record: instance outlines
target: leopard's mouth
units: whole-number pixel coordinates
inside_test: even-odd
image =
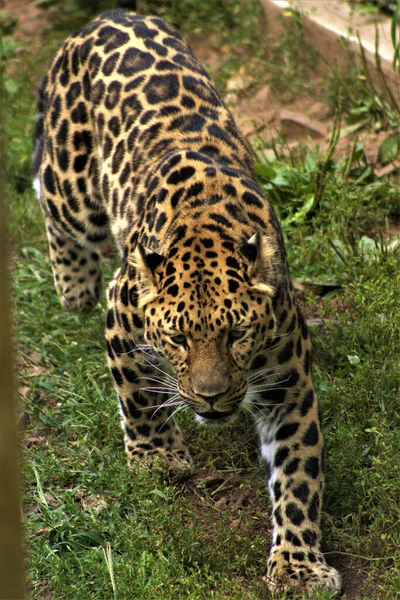
[[[218,421],[223,422],[227,419],[228,419],[235,414],[236,414],[237,410],[238,409],[233,409],[235,410],[227,411],[223,411],[225,412],[215,410],[211,410],[203,413],[197,412],[196,413],[197,416],[207,421]]]
[[[236,418],[240,411],[241,401],[239,401],[229,410],[216,410],[215,407],[209,410],[202,412],[194,410],[196,419],[199,423],[210,426],[221,425],[227,424],[233,422]]]
[[[228,401],[224,400],[224,408],[218,406],[219,402],[207,402],[205,398],[202,401],[200,407],[198,398],[196,398],[197,402],[190,398],[184,396],[184,394],[180,393],[181,397],[185,402],[193,410],[196,420],[200,423],[206,425],[221,425],[232,422],[236,417],[240,410],[244,396],[241,394],[232,398]]]
[[[199,413],[195,412],[195,417],[198,422],[203,425],[208,426],[220,426],[225,425],[232,422],[236,419],[238,413],[238,409],[227,412],[211,411],[204,413]]]

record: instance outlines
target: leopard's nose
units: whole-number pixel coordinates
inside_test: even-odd
[[[227,379],[215,379],[206,381],[202,380],[193,382],[192,387],[194,393],[199,396],[206,398],[210,405],[213,405],[220,397],[222,395],[227,392],[230,386],[230,381]]]

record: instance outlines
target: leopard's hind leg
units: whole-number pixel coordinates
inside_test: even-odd
[[[56,85],[49,98],[48,79],[44,77],[38,89],[38,112],[34,137],[35,149],[33,164],[37,175],[34,184],[45,219],[55,286],[63,305],[70,310],[87,313],[94,307],[98,300],[101,289],[101,267],[98,249],[109,235],[108,219],[103,198],[99,188],[99,173],[98,160],[93,150],[95,135],[94,126],[84,109],[82,91],[67,100],[64,91],[57,95]],[[57,73],[53,72],[51,81],[57,81]]]
[[[72,238],[59,233],[46,218],[46,228],[50,251],[50,256],[54,279],[54,284],[62,304],[66,309],[77,312],[89,312],[96,304],[100,295],[102,284],[102,275],[99,252],[92,248],[80,244]]]
[[[93,201],[87,193],[79,192],[78,184],[70,180],[61,182],[49,164],[44,163],[40,169],[41,174],[40,183],[34,185],[40,195],[40,201],[45,220],[55,286],[63,306],[69,310],[79,312],[89,312],[97,303],[101,290],[102,276],[99,246],[108,236],[108,218],[100,202]]]

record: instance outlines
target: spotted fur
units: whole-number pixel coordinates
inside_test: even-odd
[[[108,358],[119,399],[129,463],[158,454],[177,470],[191,469],[192,463],[172,411],[189,406],[202,423],[221,423],[232,419],[244,405],[254,414],[273,505],[273,542],[266,576],[272,590],[282,585],[340,589],[340,575],[327,565],[320,549],[320,519],[323,484],[322,437],[311,376],[311,345],[308,331],[293,294],[280,229],[274,211],[256,183],[252,157],[231,116],[206,73],[177,32],[161,19],[116,11],[103,14],[64,42],[39,90],[39,111],[34,162],[39,173],[41,203],[45,219],[56,288],[66,308],[88,312],[98,301],[101,284],[99,245],[111,234],[120,250],[121,264],[108,290],[107,333]],[[175,377],[164,370],[165,363],[172,367]]]

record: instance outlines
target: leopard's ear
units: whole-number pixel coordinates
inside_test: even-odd
[[[159,280],[158,276],[161,270],[161,267],[164,261],[164,256],[138,243],[133,254],[130,258],[129,263],[134,266],[138,274],[140,282],[140,289],[138,290],[139,302],[139,306],[143,307],[157,297],[157,284]]]
[[[249,273],[253,289],[260,292],[267,293],[272,295],[274,291],[272,283],[274,279],[274,264],[273,259],[275,255],[275,249],[266,235],[262,235],[260,231],[256,231],[246,242],[241,244],[239,248],[239,253],[249,266]]]
[[[256,232],[244,243],[239,247],[239,253],[247,262],[255,264],[256,261],[260,253],[261,240],[261,236],[260,232]]]
[[[144,246],[140,243],[137,244],[137,249],[139,252],[144,264],[148,269],[153,276],[156,274],[157,270],[164,261],[164,256]]]

